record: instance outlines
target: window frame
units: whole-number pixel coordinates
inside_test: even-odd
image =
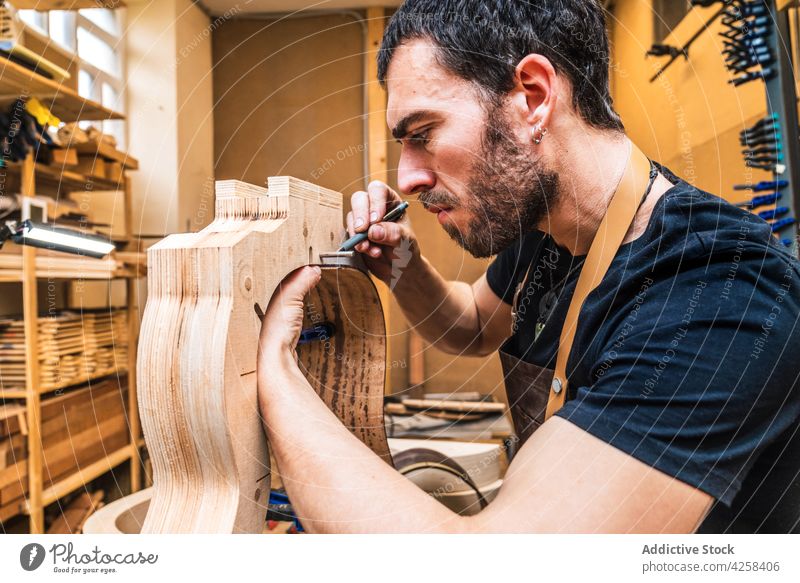
[[[127,97],[126,93],[127,77],[127,66],[126,43],[124,42],[125,20],[125,9],[117,9],[112,11],[117,22],[118,35],[109,32],[94,22],[78,10],[68,11],[70,17],[67,25],[68,33],[72,46],[66,46],[53,37],[50,30],[50,13],[46,11],[25,10],[36,15],[33,23],[20,19],[25,27],[34,34],[45,38],[55,46],[55,50],[69,55],[77,67],[79,77],[83,71],[92,79],[89,94],[80,93],[82,97],[94,101],[122,114],[127,112]],[[109,46],[116,55],[119,77],[100,68],[80,57],[78,45],[78,31],[82,28]],[[103,104],[103,84],[110,86],[116,94],[116,101],[112,104]],[[127,141],[127,127],[124,123],[120,131],[112,131],[122,143]],[[103,121],[105,132],[108,125],[115,126],[114,121]],[[79,88],[78,79],[75,84]]]

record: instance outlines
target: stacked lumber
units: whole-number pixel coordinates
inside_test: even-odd
[[[79,279],[83,278],[90,279],[98,278],[107,279],[114,277],[117,271],[123,267],[122,263],[110,256],[104,259],[98,259],[65,254],[58,252],[39,249],[36,256],[36,277]],[[17,271],[22,271],[22,253],[0,253],[0,270]]]
[[[129,432],[126,407],[127,399],[127,387],[121,385],[114,379],[70,391],[65,394],[41,401],[42,469],[43,488],[47,487],[129,444]],[[5,457],[5,466],[0,471],[0,521],[19,513],[24,504],[24,497],[28,491],[28,474],[25,409],[17,405],[0,405],[0,450],[7,441],[22,445],[14,449],[12,463],[8,463],[10,457]]]
[[[102,376],[125,369],[127,362],[128,339],[127,326],[127,311],[123,309],[102,310],[78,312],[64,311],[52,316],[38,318],[38,351],[40,375],[40,390],[50,390]],[[7,389],[24,389],[26,385],[24,321],[20,318],[0,318],[0,387]]]
[[[83,144],[77,143],[70,145],[79,155],[93,158],[100,158],[107,162],[120,164],[125,169],[134,170],[138,169],[139,165],[138,160],[124,152],[118,151],[114,145],[104,142],[91,141]]]
[[[217,183],[215,221],[198,233],[172,235],[148,249],[148,296],[140,336],[137,381],[142,427],[153,467],[153,496],[142,531],[146,533],[262,533],[270,485],[269,451],[258,410],[256,371],[261,317],[279,283],[295,268],[318,261],[319,254],[337,250],[342,232],[342,195],[294,178],[270,177],[267,189],[230,180]],[[390,464],[382,413],[385,366],[385,329],[379,296],[369,276],[355,268],[324,267],[320,283],[307,299],[307,325],[331,321],[336,331],[331,341],[306,344],[298,352],[301,369],[324,402],[354,434]]]

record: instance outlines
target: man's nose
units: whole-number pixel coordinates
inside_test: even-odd
[[[425,167],[418,158],[408,153],[405,149],[401,154],[398,169],[398,187],[403,194],[410,195],[430,190],[434,187],[436,180],[435,173]]]

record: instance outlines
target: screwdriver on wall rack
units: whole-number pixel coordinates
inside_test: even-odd
[[[776,192],[771,194],[756,196],[747,201],[736,203],[736,206],[743,208],[752,209],[757,207],[775,203],[782,198],[782,193]]]
[[[740,184],[732,186],[734,190],[750,190],[754,192],[759,192],[769,190],[778,190],[788,186],[788,180],[777,180],[775,181],[761,181],[755,184]]]

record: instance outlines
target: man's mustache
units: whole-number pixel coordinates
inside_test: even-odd
[[[456,207],[458,199],[449,193],[442,191],[427,191],[419,194],[419,200],[427,210],[431,207],[437,207],[442,209]]]

